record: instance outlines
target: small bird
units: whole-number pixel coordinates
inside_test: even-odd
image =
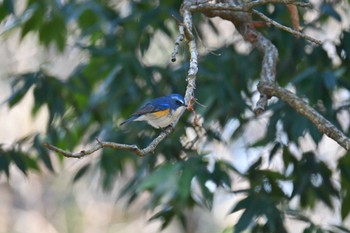
[[[149,124],[155,128],[164,128],[170,125],[175,120],[178,115],[182,113],[187,106],[183,97],[179,94],[171,94],[166,96],[165,96],[154,99],[148,102],[137,110],[138,111],[134,112],[130,118],[120,124],[121,125],[128,123],[132,121],[145,121]]]

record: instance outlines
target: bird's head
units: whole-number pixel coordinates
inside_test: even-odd
[[[176,110],[181,107],[187,107],[187,104],[186,106],[185,101],[183,97],[179,94],[172,94],[168,96],[171,108],[171,109]]]

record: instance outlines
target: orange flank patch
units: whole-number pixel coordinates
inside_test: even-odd
[[[151,113],[156,117],[161,117],[165,116],[169,114],[170,108],[168,109],[156,112]]]

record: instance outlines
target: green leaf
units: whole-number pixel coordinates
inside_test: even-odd
[[[140,41],[140,47],[141,55],[144,55],[147,51],[150,45],[151,40],[153,35],[153,33],[146,31],[142,34]]]
[[[26,175],[27,175],[27,167],[23,159],[23,157],[21,153],[17,152],[15,152],[15,151],[11,153],[11,158],[12,160],[21,171]]]
[[[41,26],[42,25],[45,12],[43,8],[39,5],[41,4],[35,3],[37,4],[32,4],[27,8],[26,13],[31,15],[24,23],[21,29],[21,39],[23,39],[28,33],[32,31],[33,32],[37,31]]]
[[[12,0],[3,0],[3,4],[5,8],[6,8],[9,13],[14,14],[15,12],[14,1]]]
[[[249,225],[254,221],[256,214],[254,210],[250,208],[245,210],[238,221],[234,227],[234,233],[239,233],[243,231],[248,228]]]
[[[32,73],[28,73],[13,78],[11,85],[13,90],[12,94],[10,96],[6,101],[10,107],[12,107],[19,103],[32,86],[33,85],[34,85],[37,79],[36,74]]]
[[[89,28],[93,27],[98,23],[99,19],[99,18],[93,10],[88,8],[89,9],[85,9],[79,16],[78,21],[80,27],[86,29],[84,28]]]
[[[33,145],[35,149],[36,149],[38,154],[40,158],[44,163],[47,168],[51,171],[54,172],[54,169],[48,152],[47,149],[43,148],[42,143],[40,139],[40,137],[38,133],[36,136],[35,134]]]
[[[238,202],[232,212],[235,212],[242,209],[245,209],[243,213],[234,227],[234,232],[237,233],[241,232],[248,228],[248,227],[254,220],[256,216],[260,214],[258,209],[251,208],[254,204],[254,200],[252,196],[248,196],[248,197]]]
[[[339,198],[339,193],[331,180],[332,173],[331,171],[324,162],[318,160],[313,152],[308,152],[303,154],[301,161],[295,165],[295,171],[292,172],[294,173],[293,184],[294,188],[292,193],[292,197],[300,194],[300,205],[303,207],[309,207],[313,208],[317,200],[320,200],[332,209],[333,207],[332,197]]]
[[[221,233],[232,233],[234,228],[232,227],[228,227],[224,229]]]
[[[75,175],[73,179],[73,182],[76,182],[82,178],[87,172],[90,169],[91,165],[92,164],[87,164],[85,165],[79,169],[79,170]]]
[[[42,44],[47,47],[52,43],[55,43],[57,47],[61,53],[63,51],[65,47],[66,27],[65,23],[64,18],[60,17],[61,16],[57,16],[55,17],[54,17],[49,21],[44,22],[42,26],[40,27],[39,32],[39,39]],[[54,28],[56,30],[51,30]]]
[[[226,168],[225,164],[223,164],[218,161],[218,162],[215,163],[215,166],[213,171],[211,175],[211,179],[217,186],[221,186],[225,188],[231,188],[231,179],[228,173],[228,169]]]
[[[240,210],[248,208],[250,204],[253,200],[252,196],[249,196],[239,201],[235,206],[231,212],[232,213],[233,213]]]
[[[13,0],[3,0],[0,4],[0,22],[6,17],[11,14],[15,14],[15,8],[13,2],[14,4]]]
[[[350,155],[346,153],[346,155],[339,159],[337,168],[339,169],[340,173],[340,180],[342,197],[341,214],[343,220],[349,215],[350,209]]]
[[[149,221],[155,220],[157,219],[161,219],[162,221],[161,229],[163,230],[164,229],[168,226],[175,215],[175,212],[173,208],[171,207],[165,207],[150,218]]]
[[[10,157],[12,160],[21,171],[26,175],[27,175],[27,171],[28,169],[35,170],[39,170],[38,166],[37,161],[31,158],[27,155],[19,151],[12,151],[10,155]]]
[[[279,142],[275,143],[275,144],[271,150],[269,156],[269,161],[271,162],[274,157],[276,154],[278,150],[282,148],[282,144]]]
[[[167,184],[170,180],[170,177],[175,177],[178,175],[176,174],[178,167],[179,166],[167,163],[160,166],[151,174],[143,180],[143,182],[139,185],[139,189],[140,191],[147,190],[151,190],[160,185],[162,186],[165,185],[169,185]]]
[[[194,177],[195,174],[194,174],[192,169],[189,167],[185,167],[180,176],[179,177],[177,186],[180,198],[184,201],[188,199],[190,197],[191,193],[191,182]]]
[[[8,179],[10,177],[9,168],[10,163],[10,159],[8,153],[4,151],[3,150],[0,146],[0,170],[1,172],[5,172],[5,173]]]
[[[101,175],[102,182],[102,186],[105,191],[111,191],[114,186],[116,177],[120,174],[122,174],[125,168],[125,165],[129,159],[130,156],[126,153],[122,153],[114,154],[117,153],[113,150],[104,150],[101,155],[100,158],[99,165],[102,170],[102,177]]]

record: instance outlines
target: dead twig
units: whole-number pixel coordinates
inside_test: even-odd
[[[192,95],[192,97],[189,102],[187,108],[187,110],[191,111],[191,113],[192,111],[194,115],[193,124],[194,127],[198,127],[199,126],[198,121],[198,117],[196,112],[193,106],[195,105],[193,104],[197,101],[196,100]]]

